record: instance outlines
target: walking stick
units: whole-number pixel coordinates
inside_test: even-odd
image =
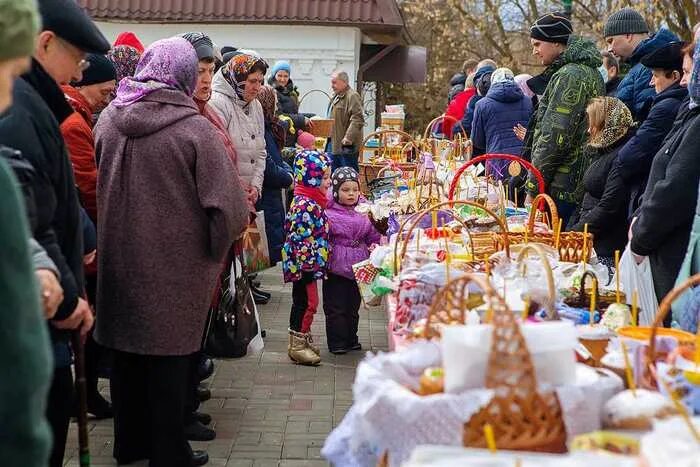
[[[77,416],[78,426],[79,452],[79,463],[80,467],[90,467],[90,457],[87,418],[87,391],[85,371],[84,350],[84,345],[79,331],[72,332],[72,342],[75,355],[75,364],[76,387],[78,406],[78,412]]]

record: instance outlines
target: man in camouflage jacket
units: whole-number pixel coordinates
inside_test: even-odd
[[[582,199],[582,178],[587,166],[584,151],[587,139],[587,126],[586,107],[593,97],[604,95],[605,89],[602,77],[597,68],[602,64],[601,55],[593,42],[571,34],[571,24],[565,16],[554,13],[543,16],[531,27],[531,40],[533,51],[547,67],[543,74],[533,79],[536,88],[537,82],[546,84],[536,115],[533,137],[529,140],[532,162],[543,175],[546,191],[555,201],[564,227]],[[529,199],[538,193],[536,178],[531,173],[526,186]]]

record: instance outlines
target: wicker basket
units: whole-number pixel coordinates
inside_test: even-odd
[[[464,425],[463,444],[468,447],[487,448],[487,442],[483,430],[484,424],[490,424],[493,428],[496,445],[499,449],[525,451],[560,453],[566,452],[566,432],[561,405],[554,391],[543,393],[538,392],[534,366],[518,324],[513,313],[507,307],[494,314],[492,345],[486,375],[486,387],[495,390],[494,398]]]
[[[656,339],[658,328],[663,326],[664,320],[671,310],[672,305],[675,300],[689,289],[700,284],[700,273],[692,276],[670,291],[663,299],[660,303],[652,325],[649,339],[648,358],[648,362],[645,366],[646,370],[642,376],[642,382],[645,387],[656,390],[658,386],[656,379],[655,363],[660,357],[656,351]],[[689,341],[693,342],[695,338],[692,334],[688,333]]]
[[[494,312],[500,312],[506,308],[506,304],[502,297],[496,292],[488,281],[482,277],[470,274],[466,274],[449,282],[437,292],[431,305],[422,337],[428,339],[439,337],[441,325],[460,324],[465,324],[468,311],[479,306],[487,301]],[[476,283],[484,294],[476,295],[470,294],[469,289],[470,283]]]
[[[313,124],[309,130],[310,133],[317,137],[322,137],[326,138],[331,137],[333,131],[334,123],[334,119],[315,119],[311,120],[312,124]]]
[[[448,206],[452,208],[456,205],[468,205],[479,208],[495,219],[501,231],[505,232],[508,230],[500,217],[492,211],[477,203],[470,201],[446,201],[435,205],[419,212],[415,215],[407,218],[403,221],[397,233],[397,240],[394,246],[394,275],[396,276],[400,272],[401,264],[407,251],[408,241],[402,242],[399,240],[405,237],[407,240],[411,238],[415,229],[422,218],[434,211],[438,211],[443,207]],[[467,234],[471,251],[474,257],[475,263],[481,263],[488,261],[489,257],[498,250],[493,236],[489,235],[485,236],[476,234]],[[454,216],[455,220],[460,223],[465,232],[469,232],[469,228],[459,216]],[[506,258],[509,258],[510,250],[507,236],[502,249],[506,250]],[[403,244],[399,252],[399,243]]]
[[[390,170],[394,170],[400,173],[405,177],[408,177],[416,171],[416,163],[399,163],[387,162],[385,163],[359,163],[360,189],[362,193],[366,195],[370,193],[370,183],[374,180],[382,177],[383,172]]]
[[[581,277],[581,286],[577,295],[564,299],[564,303],[570,306],[580,308],[589,308],[594,293],[595,292],[597,308],[602,314],[606,311],[608,307],[617,301],[617,295],[615,291],[604,291],[602,294],[597,286],[597,281],[595,281],[590,293],[586,293],[585,282],[587,278],[595,279],[594,273],[587,269]],[[626,295],[622,292],[620,292],[621,303],[626,303]]]
[[[592,233],[585,234],[582,232],[561,232],[559,236],[559,240],[557,244],[556,233],[534,233],[534,226],[536,214],[539,207],[543,204],[549,208],[551,222],[552,226],[556,229],[559,219],[555,202],[552,198],[545,194],[541,193],[536,196],[533,201],[527,228],[528,232],[527,234],[520,232],[508,232],[508,239],[510,244],[518,244],[530,242],[537,243],[541,243],[556,248],[559,253],[560,260],[565,262],[578,263],[583,261],[587,262],[591,256],[593,242],[594,238]],[[502,236],[495,240],[500,244],[504,241]]]
[[[524,245],[518,255],[517,261],[520,271],[523,276],[527,274],[525,261],[529,254],[534,253],[539,258],[544,270],[547,282],[547,288],[548,294],[543,304],[547,309],[547,318],[550,320],[557,320],[559,317],[555,307],[556,297],[556,288],[551,267],[548,260],[545,252],[540,245],[533,243],[529,243]]]

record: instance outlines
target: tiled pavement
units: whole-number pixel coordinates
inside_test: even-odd
[[[318,367],[305,367],[292,364],[286,355],[288,316],[291,300],[291,286],[281,286],[281,270],[273,269],[261,275],[264,289],[270,291],[273,297],[269,304],[259,307],[260,318],[267,333],[264,352],[258,356],[226,361],[218,359],[214,376],[207,381],[212,392],[212,399],[203,404],[203,410],[213,416],[213,426],[217,432],[217,438],[212,442],[192,443],[195,449],[206,449],[210,457],[209,467],[312,467],[329,465],[320,456],[320,450],[330,430],[340,422],[352,403],[351,387],[357,363],[362,359],[363,351],[340,356],[330,355],[325,347],[325,322],[322,310],[317,313],[313,327],[313,334],[321,348],[323,363]],[[386,318],[382,309],[376,308],[369,311],[361,311],[359,338],[365,350],[387,350]],[[90,422],[90,446],[93,467],[116,466],[112,456],[112,420]],[[72,423],[66,455],[66,466],[77,467],[77,431]],[[107,384],[101,384],[107,392]]]

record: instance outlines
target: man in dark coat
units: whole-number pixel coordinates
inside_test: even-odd
[[[62,465],[73,396],[70,352],[66,330],[80,329],[84,335],[92,326],[93,318],[89,306],[83,298],[83,250],[78,198],[69,158],[58,125],[73,112],[64,97],[59,85],[81,80],[86,52],[105,53],[109,50],[109,43],[74,0],[40,0],[39,5],[43,28],[36,41],[31,69],[14,83],[14,105],[0,120],[0,142],[20,151],[33,166],[37,173],[32,186],[37,209],[36,214],[38,222],[33,234],[60,270],[64,300],[51,322],[51,334],[54,351],[54,374],[48,402],[47,416],[53,430],[54,442],[50,463],[51,467]]]
[[[700,180],[700,166],[697,159],[697,149],[700,145],[700,98],[700,84],[690,76],[696,77],[700,71],[700,64],[692,61],[693,50],[688,47],[684,51],[684,76],[681,83],[688,83],[690,98],[684,101],[672,128],[661,147],[654,157],[642,203],[632,224],[630,248],[639,263],[644,257],[649,256],[656,295],[659,301],[672,289],[684,258],[689,240],[698,193],[697,187]],[[700,48],[695,49],[696,56]]]
[[[461,131],[470,136],[473,120],[475,107],[477,102],[486,95],[490,86],[490,77],[496,67],[489,63],[478,68],[474,76],[474,84],[477,92],[473,96],[468,102],[461,121],[454,125],[452,130],[454,134]],[[488,77],[488,85],[486,80]]]
[[[605,94],[609,97],[616,97],[618,87],[622,79],[620,76],[620,64],[616,57],[611,53],[607,51],[602,52],[603,62],[603,67],[605,70]]]
[[[650,85],[651,77],[651,70],[640,62],[643,57],[668,44],[679,40],[677,36],[666,28],[662,28],[656,33],[650,36],[648,26],[641,14],[631,8],[627,7],[614,13],[607,19],[604,29],[604,36],[608,46],[608,50],[628,63],[631,68],[618,86],[616,97],[623,101],[632,112],[635,121],[640,122],[645,119],[655,95],[654,88]]]
[[[641,59],[641,63],[652,71],[652,79],[656,94],[654,98],[648,115],[635,134],[620,150],[617,158],[620,174],[630,189],[631,194],[629,212],[630,217],[639,206],[646,184],[654,157],[672,126],[682,102],[688,95],[687,89],[679,84],[683,72],[682,67],[683,60],[681,50],[684,43],[676,42],[660,48]]]

